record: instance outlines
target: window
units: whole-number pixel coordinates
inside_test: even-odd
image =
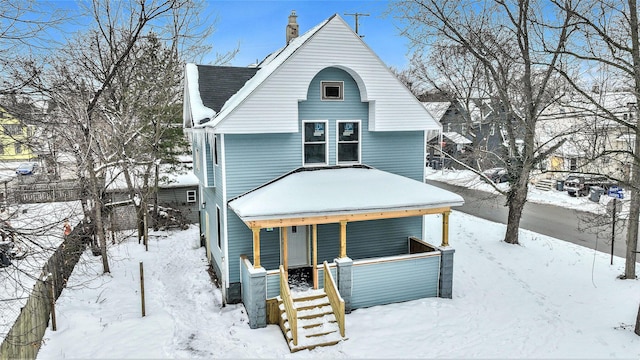
[[[467,125],[468,124],[465,123],[461,124],[461,132],[462,134],[466,134],[467,132]]]
[[[217,144],[217,134],[215,138],[214,136],[213,151],[213,160],[215,165],[219,165],[218,151]]]
[[[15,154],[22,154],[22,145],[19,143],[15,143]]]
[[[321,81],[321,100],[344,100],[343,93],[343,81]]]
[[[187,203],[195,203],[196,201],[196,191],[194,190],[189,190],[186,192],[187,198]]]
[[[327,122],[303,122],[304,160],[304,165],[322,165],[327,164]]]
[[[337,121],[337,149],[338,163],[360,163],[360,148],[359,135],[360,125],[359,121]]]
[[[5,153],[5,149],[3,144],[0,144],[0,155],[4,154]]]
[[[5,124],[3,125],[5,134],[10,136],[15,135],[21,135],[22,133],[22,126],[18,124]]]
[[[451,124],[449,123],[447,124],[446,125],[446,132],[451,132]]]
[[[492,124],[490,128],[490,136],[494,136],[495,134],[495,124]]]
[[[570,167],[569,170],[572,171],[578,170],[577,169],[577,158],[571,158],[569,159],[570,165],[569,163]]]
[[[217,230],[217,244],[219,249],[222,249],[221,244],[222,244],[221,235],[221,218],[220,209],[217,205],[216,207],[216,220],[217,224],[216,228]]]

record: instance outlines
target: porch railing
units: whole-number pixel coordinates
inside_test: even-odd
[[[344,337],[345,335],[345,304],[344,300],[339,293],[332,274],[331,273],[327,261],[324,261],[323,265],[324,273],[324,290],[329,300],[338,324],[341,336]]]
[[[297,324],[297,310],[294,305],[293,300],[290,289],[288,283],[288,278],[282,265],[280,265],[280,292],[289,324],[292,337],[293,344],[297,345],[298,341],[297,332],[298,329]]]

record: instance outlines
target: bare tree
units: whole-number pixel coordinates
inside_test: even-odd
[[[628,130],[633,135],[631,147],[615,151],[631,159],[631,175],[628,182],[618,178],[630,189],[630,209],[627,233],[627,248],[624,279],[636,279],[637,244],[640,209],[640,157],[640,137],[636,136],[640,123],[638,108],[640,101],[640,47],[637,5],[635,0],[630,0],[626,2],[603,0],[581,4],[581,8],[571,9],[579,22],[580,36],[566,47],[565,55],[581,64],[583,69],[591,69],[597,71],[607,71],[607,84],[594,83],[595,78],[584,71],[575,75],[565,71],[560,71],[571,83],[576,91],[598,114],[601,120],[609,120]],[[600,92],[612,91],[628,90],[635,96],[635,106],[630,109],[633,118],[623,117],[601,102]],[[568,10],[564,2],[554,1],[555,5],[563,11]],[[592,91],[594,85],[603,85],[599,92]],[[610,154],[600,153],[597,157]]]
[[[433,44],[456,48],[465,56],[471,56],[480,63],[487,91],[505,129],[508,142],[508,155],[505,161],[512,184],[507,194],[509,211],[505,242],[517,244],[520,221],[527,196],[530,173],[547,155],[559,146],[560,142],[544,149],[535,147],[535,128],[541,113],[554,97],[552,85],[555,69],[561,62],[560,53],[573,29],[572,19],[573,13],[569,11],[560,13],[554,19],[543,19],[540,2],[526,0],[514,2],[499,0],[482,2],[421,0],[394,2],[397,16],[405,22],[404,33],[418,50],[429,51]],[[542,50],[552,47],[555,51],[550,55]],[[517,141],[518,137],[523,140],[521,147]]]
[[[23,61],[34,61],[28,54],[44,51],[52,40],[47,31],[53,29],[67,19],[61,11],[52,11],[48,5],[35,0],[14,1],[2,0],[0,4],[0,51],[2,55],[0,59],[0,71],[3,75],[0,79],[0,95],[13,94],[23,91],[26,83],[23,78],[14,76]]]
[[[203,34],[207,35],[210,27],[203,28],[200,22],[183,23],[184,19],[189,17],[198,10],[189,0],[140,0],[129,2],[117,2],[94,0],[85,8],[94,23],[89,30],[81,33],[48,58],[48,65],[43,69],[32,67],[23,72],[24,79],[31,79],[30,85],[55,104],[60,122],[66,126],[59,129],[62,137],[75,152],[78,160],[80,178],[87,184],[87,208],[92,210],[91,219],[94,223],[102,255],[104,272],[110,272],[106,249],[106,240],[102,218],[105,170],[122,161],[122,144],[139,136],[140,126],[136,121],[131,107],[125,108],[118,103],[118,95],[141,89],[132,87],[126,89],[130,82],[124,83],[120,81],[133,67],[145,65],[137,62],[140,45],[149,32],[156,31],[162,40],[172,43],[175,48],[186,51],[201,43],[202,38],[195,37],[194,30],[205,29]]]

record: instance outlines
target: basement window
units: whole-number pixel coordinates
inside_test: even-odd
[[[321,81],[321,100],[344,100],[343,93],[343,81]]]

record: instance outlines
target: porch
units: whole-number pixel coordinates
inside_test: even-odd
[[[286,336],[302,329],[297,326],[295,295],[289,285],[289,264],[300,265],[289,248],[294,243],[302,243],[302,257],[308,257],[307,265],[312,269],[311,291],[322,298],[324,293],[336,303],[343,303],[342,310],[332,304],[332,314],[326,314],[337,323],[342,319],[341,336],[344,337],[344,315],[353,309],[435,296],[452,297],[452,281],[453,251],[448,242],[448,223],[451,206],[463,204],[463,199],[457,195],[411,179],[365,167],[298,171],[288,174],[264,186],[229,201],[229,206],[252,231],[253,254],[242,255],[240,262],[242,300],[247,310],[252,328],[263,327],[269,324],[280,324]],[[261,262],[261,230],[279,232],[280,261],[279,268],[264,269]],[[440,246],[430,245],[414,235],[423,232],[422,216],[436,214],[442,215],[442,240]],[[319,247],[337,240],[336,252],[328,255],[325,247],[321,267],[318,260]],[[372,243],[367,236],[381,230],[397,239],[389,242],[383,238]],[[353,223],[352,242],[354,258],[347,256],[347,225]],[[410,219],[415,226],[384,229],[392,220],[399,224],[398,219]],[[318,226],[331,226],[333,231],[326,231],[318,238]],[[376,248],[376,253],[389,256],[367,256],[366,248]],[[293,334],[289,342],[290,348],[295,352],[297,338]],[[404,247],[398,250],[399,236],[404,236]],[[331,194],[335,195],[313,199],[316,194]],[[286,317],[288,328],[281,324]],[[312,327],[324,328],[321,324]]]

